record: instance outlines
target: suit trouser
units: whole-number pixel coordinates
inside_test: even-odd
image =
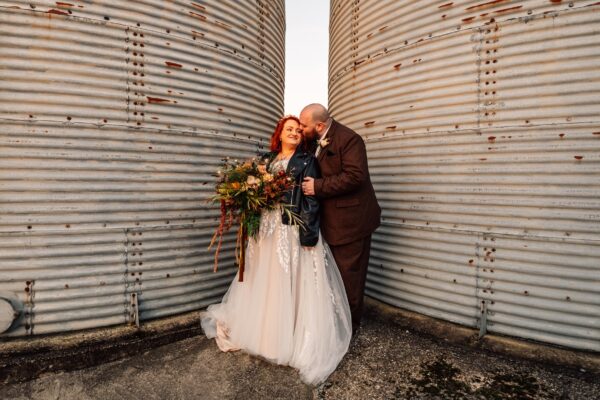
[[[343,280],[350,307],[353,329],[359,326],[363,312],[364,296],[364,292],[370,251],[371,241],[371,234],[361,239],[344,245],[330,246],[333,255]]]

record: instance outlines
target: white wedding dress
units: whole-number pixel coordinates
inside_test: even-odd
[[[320,384],[334,371],[348,349],[352,333],[351,316],[342,279],[329,248],[320,236],[316,246],[306,249],[299,244],[299,227],[283,224],[280,210],[263,212],[258,237],[249,240],[247,248],[244,281],[239,283],[237,274],[220,304],[210,305],[200,321],[207,338],[214,338],[222,351],[242,350],[281,365],[288,365],[299,370],[302,380],[309,384]],[[272,163],[271,170],[286,169],[287,160]]]

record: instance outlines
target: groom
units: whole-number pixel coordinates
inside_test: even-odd
[[[363,299],[371,242],[371,235],[380,224],[381,213],[369,175],[366,150],[363,139],[355,132],[331,118],[326,108],[319,104],[310,104],[303,109],[300,115],[300,126],[307,141],[318,140],[318,145],[315,152],[321,171],[322,179],[305,178],[302,187],[304,195],[316,195],[321,204],[321,234],[330,247],[344,282],[352,316],[353,332],[359,327],[363,309]]]

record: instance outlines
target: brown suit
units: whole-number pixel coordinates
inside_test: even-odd
[[[369,257],[371,235],[380,224],[381,210],[377,201],[368,170],[366,149],[363,139],[355,132],[333,120],[326,137],[330,141],[320,152],[317,157],[323,178],[315,180],[315,192],[321,203],[321,233],[331,249],[343,279],[352,314],[353,325],[358,327],[362,314],[364,290]]]

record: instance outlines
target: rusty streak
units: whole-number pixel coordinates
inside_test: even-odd
[[[402,64],[403,63],[399,63],[399,64],[394,65],[394,69],[397,70],[399,70]]]
[[[165,103],[171,102],[170,100],[161,98],[153,97],[146,96],[148,101],[148,103]]]
[[[581,160],[585,157],[581,156],[575,156],[573,157],[577,160]]]
[[[70,7],[74,6],[74,4],[63,2],[56,2],[56,5],[59,7]]]
[[[215,24],[219,26],[223,27],[227,29],[232,29],[232,26],[229,25],[225,23],[221,22],[217,20],[215,20]]]
[[[165,64],[170,67],[177,68],[182,68],[182,65],[177,63],[166,61],[165,60]]]
[[[207,10],[206,9],[204,6],[197,4],[193,2],[189,3],[194,7],[195,7],[203,11]]]
[[[195,13],[190,11],[189,14],[193,17],[197,18],[203,21],[206,21],[207,18],[204,16],[200,14]]]
[[[65,15],[69,15],[68,13],[63,11],[54,9],[51,9],[46,12],[50,14]]]
[[[498,10],[493,12],[496,13],[501,13],[511,11],[517,10],[522,8],[523,6],[522,5],[514,7]]]
[[[441,5],[438,7],[439,9],[452,6],[453,4],[453,2],[449,2],[451,3],[448,3]]]
[[[374,121],[367,121],[369,122],[365,122],[364,125],[365,127],[370,126],[371,126],[376,122]]]
[[[509,0],[495,0],[493,1],[492,1],[477,5],[466,8],[465,10],[469,11],[470,10],[485,8],[490,7],[499,3],[505,2]]]
[[[473,17],[469,17],[462,19],[463,22],[468,23],[473,21],[476,17],[474,15]]]

